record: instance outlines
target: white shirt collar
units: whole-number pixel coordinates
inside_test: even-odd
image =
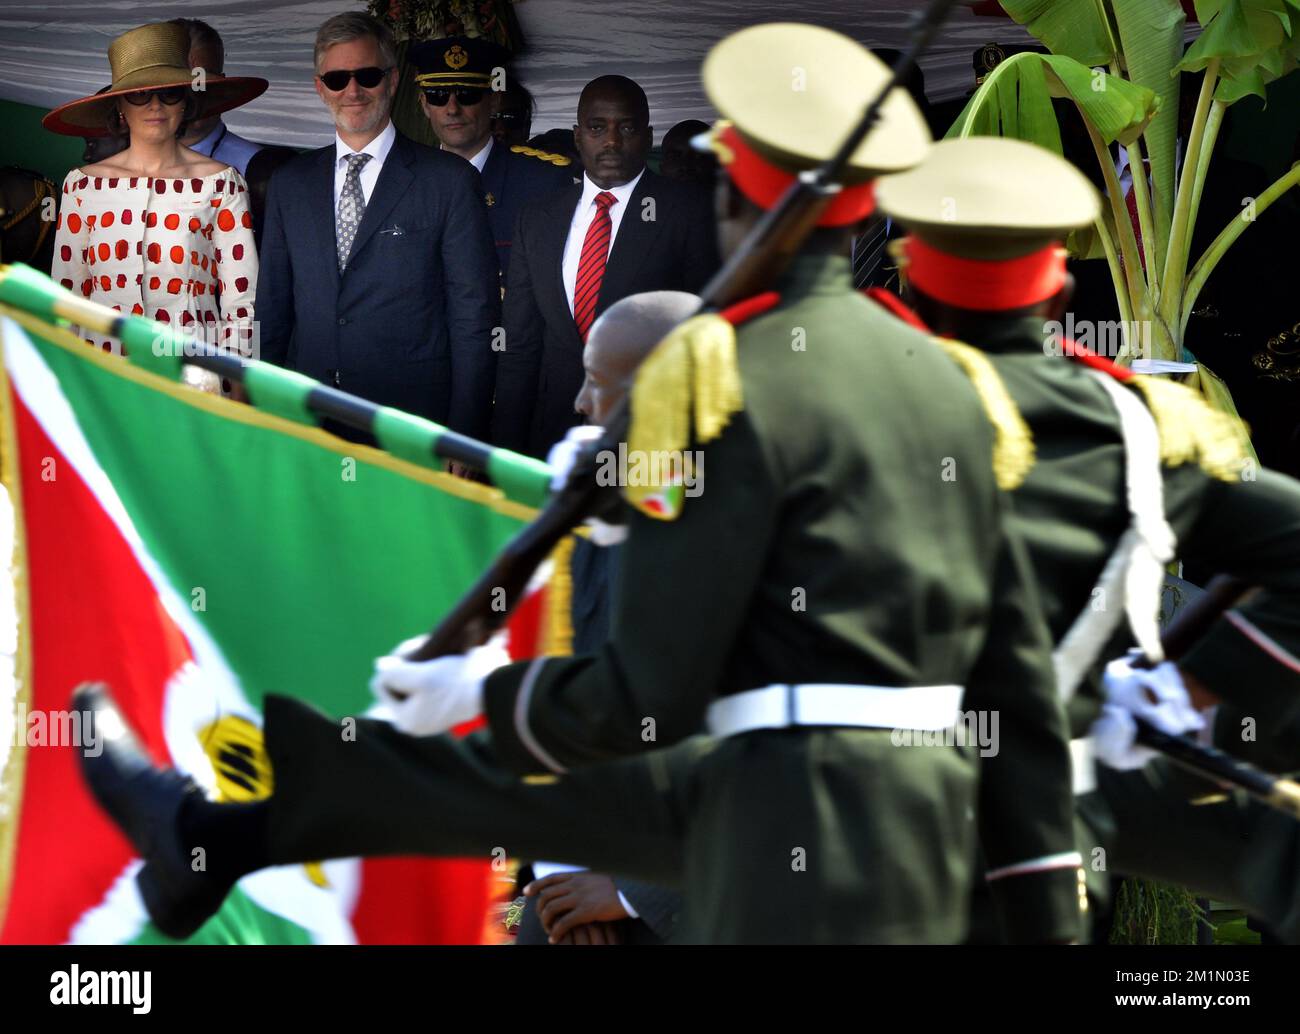
[[[486,142],[482,148],[469,160],[479,173],[482,174],[494,143],[494,137],[489,135]]]
[[[371,155],[373,164],[381,167],[396,140],[396,133],[393,123],[390,119],[382,132],[359,151],[355,151],[344,143],[336,131],[336,164],[340,163],[349,155],[356,153],[365,153]]]
[[[585,211],[588,206],[592,204],[596,196],[606,190],[614,195],[619,205],[625,207],[645,171],[644,167],[634,178],[622,185],[609,188],[602,188],[595,184],[585,172],[583,176],[583,191],[577,211]]]

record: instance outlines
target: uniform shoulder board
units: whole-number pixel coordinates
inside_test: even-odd
[[[570,166],[573,160],[562,154],[547,152],[524,145],[515,145],[511,147],[511,152],[545,161],[560,167]]]
[[[733,417],[745,404],[736,353],[736,333],[733,324],[716,313],[691,317],[671,331],[643,361],[637,371],[630,394],[631,416],[628,437],[629,456],[681,457],[684,467],[694,463],[687,450],[692,437],[702,445],[718,437]],[[645,514],[659,520],[674,520],[679,516],[685,496],[681,484],[672,484],[664,488],[632,481],[623,490],[626,501]]]
[[[949,339],[934,338],[935,340],[968,377],[980,398],[995,434],[992,464],[996,482],[1004,490],[1013,490],[1022,484],[1034,465],[1036,454],[1032,433],[992,363],[984,353],[977,348]]]
[[[1156,422],[1159,434],[1161,462],[1170,468],[1194,461],[1211,477],[1228,482],[1240,480],[1243,470],[1255,459],[1248,435],[1240,419],[1216,409],[1190,387],[1154,376],[1134,375],[1130,382],[1140,390]]]

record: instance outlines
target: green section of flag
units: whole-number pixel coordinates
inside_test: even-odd
[[[192,936],[182,943],[205,945],[304,945],[314,943],[311,934],[300,926],[265,910],[255,903],[236,886],[227,897],[219,911]],[[172,945],[178,943],[162,934],[152,923],[146,923],[139,935],[127,943],[143,945]]]
[[[118,372],[129,367],[88,361],[88,357],[32,335],[34,343],[58,379],[100,464],[116,489],[148,549],[216,641],[255,708],[271,691],[303,697],[338,715],[353,714],[371,705],[368,683],[374,657],[388,652],[401,640],[428,630],[453,604],[519,527],[525,514],[508,515],[477,499],[465,498],[359,457],[360,449],[339,452],[267,425],[269,418],[249,408],[215,402],[178,386],[172,393]]]

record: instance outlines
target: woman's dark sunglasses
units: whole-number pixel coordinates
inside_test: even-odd
[[[389,70],[373,66],[352,70],[335,70],[317,76],[331,92],[341,92],[347,87],[351,79],[355,78],[359,86],[366,89],[372,89],[376,87],[383,81]]]
[[[182,102],[189,91],[187,87],[179,86],[164,88],[165,89],[132,91],[123,95],[123,99],[135,106],[143,106],[148,104],[154,96],[158,96],[163,104],[171,106]]]
[[[453,92],[458,104],[463,107],[475,106],[483,100],[486,91],[472,88],[465,89],[427,88],[423,90],[426,99],[430,105],[440,108],[446,106]]]

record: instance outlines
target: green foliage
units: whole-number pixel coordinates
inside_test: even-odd
[[[1106,255],[1124,321],[1150,321],[1155,358],[1191,358],[1183,342],[1187,319],[1202,286],[1246,224],[1230,225],[1195,264],[1189,252],[1205,181],[1226,106],[1249,94],[1264,97],[1267,84],[1300,65],[1300,0],[1195,0],[1203,32],[1183,55],[1184,16],[1179,0],[1002,0],[1002,7],[1049,48],[1051,55],[1019,54],[996,68],[966,106],[948,136],[1003,135],[1033,142],[1060,153],[1061,137],[1051,104],[1052,97],[1067,97],[1079,108],[1106,181],[1107,207],[1091,232],[1073,234],[1070,244],[1077,257]],[[1205,73],[1186,146],[1182,174],[1175,185],[1180,71]],[[1116,141],[1128,148],[1132,168],[1149,167],[1149,177],[1135,176],[1133,186],[1141,233],[1140,246],[1126,206],[1110,147]],[[1230,413],[1236,411],[1224,385],[1203,367],[1198,385],[1212,404]],[[1255,205],[1256,216],[1300,180],[1295,170],[1272,184]]]
[[[1086,65],[1108,65],[1116,58],[1117,44],[1104,7],[1100,0],[1002,0],[1001,5],[1007,13],[1047,46],[1052,53],[1071,57]]]
[[[1214,98],[1229,104],[1251,93],[1264,99],[1267,84],[1295,69],[1300,55],[1300,35],[1296,31],[1300,17],[1300,0],[1196,0],[1196,11],[1204,30],[1178,67],[1186,71],[1201,71],[1218,59],[1220,78]]]
[[[1115,76],[1091,68],[1068,56],[1020,53],[1001,63],[987,78],[945,135],[952,137],[999,135],[1028,141],[1061,153],[1060,129],[1050,101],[1054,96],[1072,100],[1106,143],[1131,143],[1142,134],[1159,110],[1159,99],[1151,90]]]
[[[1111,944],[1145,945],[1158,944],[1196,944],[1197,924],[1206,916],[1194,897],[1186,888],[1127,877],[1120,885],[1116,902],[1114,919],[1109,939]]]

